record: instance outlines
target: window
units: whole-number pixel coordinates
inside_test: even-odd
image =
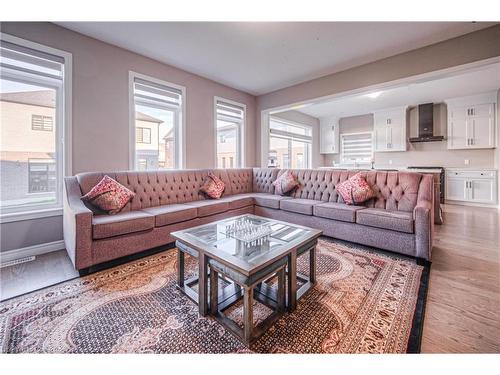
[[[243,166],[243,131],[245,122],[246,110],[246,105],[216,97],[215,102],[216,145],[216,162],[217,168],[226,168],[226,160],[229,160],[229,168],[239,167]]]
[[[183,107],[185,88],[135,73],[130,71],[131,97],[131,111],[133,115],[131,119],[132,135],[134,139],[132,143],[131,162],[135,169],[140,170],[170,169],[182,167],[183,160],[182,153]]]
[[[373,151],[372,132],[366,132],[360,133],[341,134],[341,163],[348,164],[367,164],[371,162],[373,155]]]
[[[136,127],[136,143],[140,143],[151,144],[151,130],[150,128]]]
[[[56,210],[57,214],[62,207],[62,187],[63,175],[70,172],[70,160],[65,159],[64,137],[70,126],[69,113],[71,86],[71,54],[5,34],[1,34],[0,51],[2,57],[0,65],[0,184],[0,209],[3,220],[22,220],[23,215],[34,212],[33,217],[45,216],[40,210]]]
[[[271,116],[270,123],[269,153],[268,160],[268,167],[285,168],[293,168],[298,169],[311,168],[311,156],[312,134],[312,128],[309,126],[293,123],[272,117]]]
[[[32,115],[32,121],[31,119],[32,126],[32,130],[47,131],[52,131],[53,129],[53,118],[50,116],[36,115]]]

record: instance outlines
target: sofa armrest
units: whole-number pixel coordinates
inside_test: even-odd
[[[90,266],[91,262],[92,230],[92,220],[93,214],[91,210],[85,206],[81,199],[81,191],[80,186],[76,177],[66,177],[64,187],[65,187],[64,202],[64,212],[63,229],[65,246],[69,256],[75,267],[79,270]]]
[[[430,261],[432,252],[433,242],[434,220],[434,208],[433,179],[432,175],[424,175],[420,184],[417,203],[413,211],[413,215],[415,226],[416,256]]]

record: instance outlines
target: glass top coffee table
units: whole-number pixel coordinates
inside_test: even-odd
[[[230,218],[172,233],[178,249],[177,286],[198,305],[200,314],[206,316],[209,312],[209,298],[210,300],[210,314],[222,317],[220,312],[244,298],[244,331],[240,337],[248,343],[259,335],[254,331],[251,320],[251,306],[254,298],[281,313],[285,302],[290,312],[296,308],[296,302],[315,282],[315,246],[322,231],[254,215],[248,214]],[[184,253],[198,258],[198,276],[188,280],[184,278]],[[297,275],[297,257],[309,251],[309,276]],[[272,287],[266,282],[277,275],[278,287]],[[279,283],[284,281],[285,267],[288,285],[286,299],[284,286]],[[219,275],[224,279],[226,287],[218,291]],[[303,282],[300,288],[297,287],[297,278]],[[209,295],[209,273],[212,286]],[[197,292],[192,286],[198,284]]]

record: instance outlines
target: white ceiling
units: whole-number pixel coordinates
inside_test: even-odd
[[[268,23],[218,22],[56,22],[61,26],[149,57],[255,95],[259,95],[305,81],[461,35],[490,26],[495,23],[439,22],[412,23],[376,22],[275,22]]]
[[[382,109],[406,105],[413,106],[425,103],[438,103],[450,98],[471,95],[500,89],[500,62],[474,71],[445,78],[422,82],[382,91],[377,98],[371,98],[364,94],[343,97],[333,100],[311,105],[298,109],[299,111],[318,118],[327,117],[345,117],[365,114]]]

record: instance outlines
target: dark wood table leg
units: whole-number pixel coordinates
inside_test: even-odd
[[[218,272],[211,268],[210,273],[210,314],[214,316],[217,315],[218,309]]]
[[[310,259],[309,270],[309,281],[312,283],[316,283],[316,247],[314,247],[310,249],[309,254]]]
[[[277,308],[278,312],[282,312],[285,311],[286,306],[285,285],[285,269],[283,268],[277,273],[278,279],[277,304]]]
[[[185,258],[184,253],[179,249],[177,249],[177,285],[182,288],[184,287],[184,278]]]
[[[253,327],[253,287],[245,287],[244,292],[244,312],[243,316],[244,330],[244,340],[247,345],[249,345],[252,339]]]
[[[290,253],[288,257],[288,265],[287,263],[288,271],[288,308],[290,312],[295,311],[297,304],[297,255],[295,250]]]
[[[198,289],[198,296],[199,300],[198,302],[200,315],[207,316],[208,312],[208,265],[207,258],[204,253],[200,252],[199,255],[199,272],[198,276],[199,280]]]

